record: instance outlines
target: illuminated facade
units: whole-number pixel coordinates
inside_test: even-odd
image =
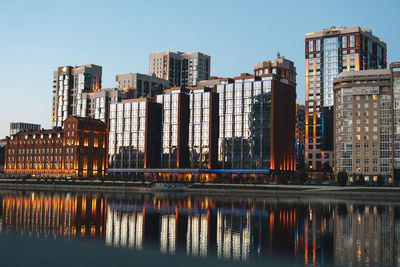
[[[158,78],[153,72],[153,75],[148,75],[137,73],[130,73],[126,74],[122,74],[116,75],[116,85],[119,90],[125,89],[129,89],[133,90],[133,98],[149,97],[153,97],[158,94],[162,94],[164,90],[169,89],[169,83],[166,79]]]
[[[320,169],[326,161],[333,167],[333,138],[333,107],[334,103],[333,86],[333,80],[340,72],[387,68],[386,45],[382,40],[373,35],[371,30],[365,30],[359,27],[339,28],[333,28],[324,29],[320,32],[307,33],[305,37],[305,58],[306,100],[305,104],[306,108],[306,163],[314,169]]]
[[[53,84],[53,91],[52,120],[53,126],[58,127],[63,126],[63,123],[69,115],[78,116],[82,113],[82,94],[86,92],[91,92],[100,90],[101,88],[102,67],[92,64],[88,64],[76,67],[68,66],[59,67],[54,73]]]
[[[188,144],[189,148],[190,168],[209,169],[213,169],[218,168],[218,155],[217,157],[218,149],[219,121],[218,106],[219,102],[218,94],[214,92],[211,88],[203,87],[190,87],[190,97],[189,110],[190,114],[189,123],[189,139]]]
[[[182,87],[176,87],[165,91],[165,94],[155,96],[155,102],[162,104],[162,136],[161,164],[161,168],[169,168],[173,169],[178,168],[187,168],[190,166],[188,141],[189,137],[189,122],[190,118],[189,107],[190,100],[189,91]]]
[[[70,116],[64,122],[65,128],[56,127],[50,130],[28,131],[21,132],[6,139],[5,170],[6,176],[20,176],[29,175],[47,177],[100,177],[104,176],[106,165],[106,126],[103,122],[93,119]]]
[[[143,98],[124,100],[120,103],[115,103],[110,105],[109,133],[109,145],[108,149],[109,163],[109,168],[121,168],[125,169],[136,168],[155,168],[160,167],[161,131],[161,105],[151,100]]]
[[[264,70],[261,76],[245,74],[235,78],[222,80],[220,84],[216,86],[219,94],[219,114],[220,122],[219,145],[219,163],[221,169],[260,169],[283,170],[295,170],[296,164],[295,139],[296,99],[296,90],[295,77],[288,75],[290,80]],[[296,73],[294,63],[282,57],[277,59],[286,62],[289,69],[287,73]],[[256,72],[260,73],[261,69]]]
[[[400,89],[399,83],[400,71],[393,70],[400,67],[400,63],[392,63],[390,69],[358,71],[341,73],[334,81],[335,105],[334,113],[335,131],[335,164],[337,172],[344,170],[352,176],[363,174],[366,181],[377,181],[378,175],[384,175],[388,183],[398,182],[400,171],[400,153],[397,152],[400,147],[400,131],[397,130],[400,119]]]
[[[296,104],[296,121],[295,136],[296,142],[296,165],[297,167],[302,166],[304,166],[305,162],[305,106],[301,104]]]
[[[208,80],[210,77],[210,65],[211,57],[205,54],[198,52],[183,53],[181,52],[171,52],[154,53],[149,55],[150,68],[149,73],[154,74],[158,77],[169,81],[169,87],[184,86],[197,86],[199,81],[204,80]]]

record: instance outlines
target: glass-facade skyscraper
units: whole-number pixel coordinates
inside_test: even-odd
[[[306,126],[305,138],[306,144],[306,156],[305,160],[307,165],[314,169],[320,169],[327,162],[332,167],[334,162],[333,147],[333,107],[334,103],[333,84],[334,78],[340,73],[346,71],[352,71],[372,69],[386,68],[387,63],[386,52],[386,44],[380,39],[373,35],[371,30],[366,30],[360,27],[338,28],[332,28],[324,29],[320,32],[307,33],[305,37],[305,54]]]

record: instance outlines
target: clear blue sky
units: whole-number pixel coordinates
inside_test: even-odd
[[[374,34],[383,39],[388,44],[388,61],[400,61],[399,0],[387,1],[354,1],[294,0],[278,1],[226,0],[178,1],[170,0],[150,1],[130,1],[72,0],[66,1],[48,0],[36,1],[0,0],[0,139],[9,134],[9,121],[18,121],[39,123],[46,127],[51,127],[52,72],[60,65],[78,65],[91,63],[103,66],[103,87],[114,87],[115,74],[133,72],[148,73],[148,54],[153,52],[172,51],[201,51],[211,56],[211,74],[226,77],[235,76],[243,72],[251,72],[253,64],[270,59],[275,59],[277,51],[294,62],[297,68],[297,88],[298,102],[304,103],[304,37],[306,32],[318,31],[331,26],[359,26],[372,29]]]

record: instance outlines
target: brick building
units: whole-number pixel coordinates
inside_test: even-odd
[[[50,177],[55,177],[70,176],[87,178],[88,177],[103,177],[106,167],[106,124],[96,119],[69,116],[64,122],[64,129],[57,127],[50,130],[22,131],[15,135],[6,138],[5,167],[5,174],[8,176],[21,176],[28,175]]]

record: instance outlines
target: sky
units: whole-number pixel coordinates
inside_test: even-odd
[[[14,121],[38,123],[44,128],[51,128],[52,88],[53,71],[59,66],[69,65],[74,66],[91,63],[103,66],[103,88],[115,87],[115,75],[130,72],[149,73],[148,55],[155,52],[172,51],[192,52],[198,51],[211,55],[211,75],[223,77],[233,77],[245,72],[252,73],[254,64],[266,60],[274,60],[278,52],[295,63],[297,70],[297,103],[304,103],[305,98],[304,71],[304,40],[306,32],[313,32],[334,26],[358,26],[372,29],[373,33],[387,43],[388,51],[388,62],[400,61],[400,32],[398,19],[400,8],[400,0],[363,1],[289,0],[274,1],[264,0],[213,0],[192,1],[164,0],[129,1],[75,0],[64,1],[52,0],[25,1],[13,0],[0,0],[0,140],[9,134],[9,122]]]

